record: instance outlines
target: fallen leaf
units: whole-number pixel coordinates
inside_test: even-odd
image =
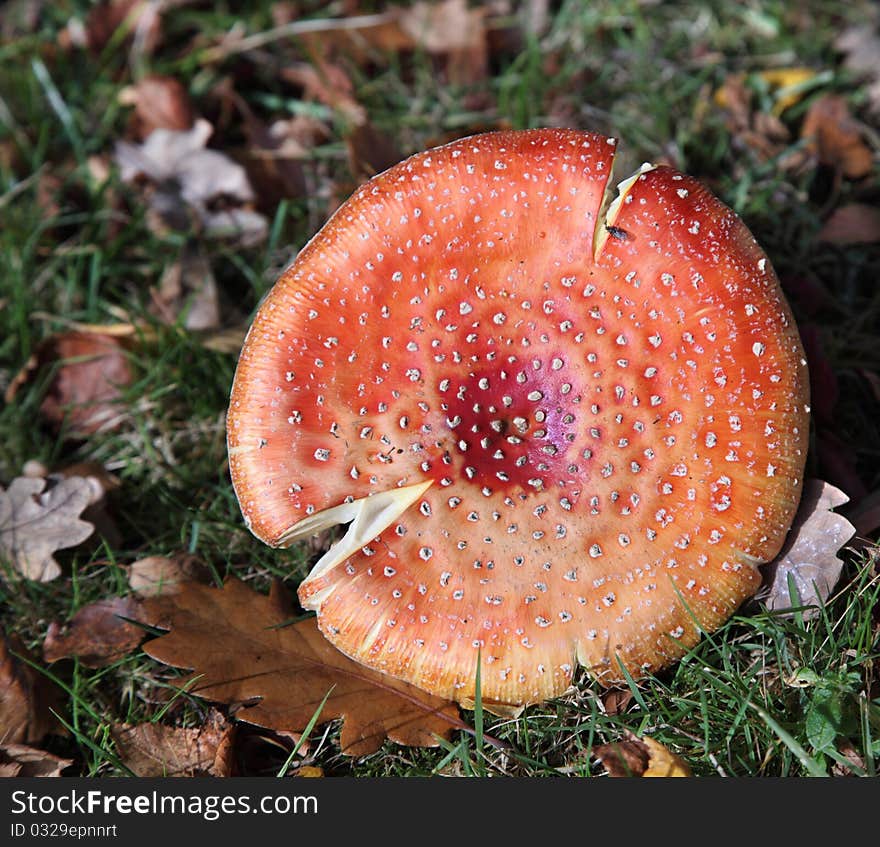
[[[734,144],[738,149],[750,152],[765,161],[778,155],[785,149],[789,140],[789,132],[777,115],[757,110],[753,105],[754,93],[747,83],[748,79],[746,73],[729,74],[714,95],[714,102],[726,112],[726,123]]]
[[[294,772],[294,776],[302,778],[324,778],[324,772],[322,768],[317,766],[301,766]]]
[[[842,564],[837,552],[854,536],[855,528],[845,517],[830,510],[847,502],[849,498],[840,490],[823,481],[812,479],[806,481],[797,514],[779,556],[764,569],[764,588],[758,595],[771,610],[784,611],[794,606],[817,606],[823,604],[829,597],[840,576]],[[806,608],[802,613],[807,620],[818,615],[818,608]],[[789,587],[789,576],[793,579],[798,598],[793,600]]]
[[[66,424],[66,433],[73,437],[84,437],[116,427],[126,418],[121,403],[121,389],[132,382],[132,375],[123,345],[113,335],[85,331],[72,331],[50,336],[41,343],[34,354],[11,382],[5,393],[6,402],[11,403],[19,390],[49,368],[53,370],[39,411],[55,428]]]
[[[863,82],[862,93],[866,100],[868,112],[875,117],[880,116],[880,31],[878,31],[878,16],[875,9],[873,25],[867,20],[845,30],[834,42],[835,48],[846,56],[842,65]]]
[[[843,97],[835,95],[824,95],[813,102],[806,114],[800,135],[807,143],[808,150],[818,159],[819,163],[833,168],[847,178],[855,180],[867,176],[873,170],[873,153],[864,140],[862,126],[851,116],[847,102]]]
[[[0,777],[60,777],[63,770],[73,764],[73,760],[59,757],[45,751],[24,745],[16,744],[0,745]]]
[[[160,15],[163,4],[146,0],[105,0],[92,7],[84,22],[77,18],[70,19],[58,40],[63,48],[71,46],[90,49],[93,53],[99,53],[113,40],[117,39],[119,30],[124,30],[124,39],[133,38],[139,47],[139,52],[148,54],[154,51],[161,37],[161,20]]]
[[[220,327],[221,318],[218,286],[209,261],[203,250],[196,244],[188,243],[182,250],[178,259],[163,272],[158,289],[153,291],[153,311],[165,324],[174,324],[183,316],[183,327],[192,330],[214,330]]]
[[[237,717],[266,728],[301,732],[327,696],[319,721],[342,718],[341,749],[346,755],[363,756],[378,750],[386,737],[403,745],[437,746],[437,736],[447,738],[453,729],[467,729],[454,703],[429,695],[412,686],[355,663],[333,648],[318,629],[315,617],[291,624],[289,613],[272,597],[261,596],[237,580],[228,580],[221,590],[188,582],[174,595],[145,603],[146,620],[171,632],[144,645],[144,651],[156,660],[177,667],[193,669],[198,679],[187,691],[217,702],[244,704]]]
[[[377,129],[368,121],[352,128],[345,138],[350,170],[355,179],[362,182],[398,163],[403,157],[392,138]]]
[[[153,182],[152,191],[148,196],[149,205],[162,224],[173,229],[186,231],[192,222],[182,205],[192,210],[207,237],[234,238],[244,245],[253,245],[264,239],[269,229],[266,218],[245,206],[255,201],[254,192],[243,167],[221,152],[205,147],[214,129],[207,120],[199,118],[189,131],[158,129],[151,133],[141,145],[121,141],[117,142],[114,155],[123,181],[132,182],[145,178]],[[216,208],[221,201],[228,204],[227,208]]]
[[[418,2],[401,12],[400,25],[403,31],[412,38],[415,44],[431,54],[446,57],[446,72],[448,81],[454,84],[472,84],[487,77],[489,68],[485,18],[487,10],[478,5],[471,8],[466,0],[440,0],[440,2]]]
[[[93,495],[93,487],[86,479],[75,477],[65,478],[46,491],[46,480],[24,477],[15,478],[5,492],[0,486],[0,557],[9,561],[14,571],[26,578],[41,582],[48,582],[60,575],[61,569],[52,554],[57,550],[75,546],[87,539],[93,532],[93,525],[78,518],[89,504]]]
[[[841,245],[848,245],[862,243],[880,242],[880,210],[875,206],[859,203],[852,203],[847,205],[837,208],[823,225],[818,235],[818,241]]]
[[[658,742],[649,737],[639,737],[629,733],[623,741],[593,747],[592,753],[602,764],[610,777],[689,777],[693,775],[688,764],[680,757]]]
[[[31,656],[15,634],[0,638],[0,744],[37,744],[50,732],[65,732],[64,728],[52,712],[52,708],[59,710],[63,701],[61,690],[25,660]]]
[[[615,715],[623,713],[633,698],[632,692],[628,690],[619,690],[613,689],[606,692],[602,697],[602,703],[606,714],[611,715]]]
[[[197,557],[189,554],[179,554],[171,557],[153,556],[138,560],[129,566],[128,575],[129,586],[136,595],[142,598],[166,596],[178,592],[184,583],[191,581],[206,583],[209,578],[208,570]]]
[[[111,727],[111,733],[120,761],[138,777],[193,777],[202,776],[227,777],[232,774],[235,762],[234,755],[235,725],[230,724],[217,710],[212,710],[204,726],[193,728],[173,727],[151,722],[134,725],[118,724]]]
[[[133,651],[139,645],[146,635],[144,628],[128,621],[141,619],[140,602],[134,597],[116,597],[89,604],[79,609],[64,627],[55,622],[50,623],[43,646],[43,657],[48,662],[54,662],[64,658],[77,657],[86,667],[97,668],[109,665]]]
[[[134,85],[127,86],[119,92],[118,99],[121,104],[134,107],[130,125],[133,135],[140,140],[144,140],[156,129],[183,131],[190,130],[195,121],[195,113],[186,89],[180,81],[171,77],[159,75],[148,75]]]

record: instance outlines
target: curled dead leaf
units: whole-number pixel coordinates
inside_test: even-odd
[[[18,637],[13,634],[0,637],[0,744],[37,744],[50,732],[66,732],[53,713],[52,709],[60,710],[62,699],[62,691],[29,663],[30,655]]]
[[[823,481],[812,479],[805,483],[801,503],[783,548],[778,557],[765,568],[764,587],[757,596],[772,610],[783,611],[796,606],[816,607],[822,605],[829,597],[840,576],[843,564],[837,553],[855,534],[855,528],[846,518],[831,510],[848,502],[849,498],[839,489]],[[802,613],[805,618],[818,616],[818,608],[807,608]],[[789,585],[790,578],[793,582],[797,596],[793,599]]]
[[[221,323],[219,291],[210,263],[204,252],[196,244],[188,244],[182,251],[177,261],[167,267],[163,273],[157,290],[153,291],[153,310],[165,324],[175,324],[183,315],[183,324],[187,329],[208,331],[218,329]]]
[[[454,729],[467,729],[454,704],[354,662],[335,649],[319,631],[314,617],[292,624],[290,613],[274,596],[264,597],[237,580],[228,580],[221,590],[187,582],[175,595],[145,602],[145,620],[171,632],[144,644],[144,652],[165,664],[194,670],[198,680],[187,691],[217,702],[244,704],[237,717],[261,727],[301,732],[326,698],[319,722],[342,718],[341,748],[346,755],[361,756],[377,751],[386,738],[408,746],[435,746]]]
[[[136,649],[146,635],[144,628],[129,621],[141,618],[140,602],[134,597],[114,597],[86,605],[77,611],[64,627],[55,622],[50,623],[43,646],[44,659],[48,662],[54,662],[64,658],[77,657],[86,667],[97,668],[111,664]]]
[[[628,732],[624,740],[594,747],[591,754],[600,761],[610,777],[691,777],[692,772],[687,762],[660,743],[647,736],[639,737]]]
[[[192,222],[181,206],[191,208],[207,237],[232,238],[245,245],[258,244],[268,233],[268,223],[265,217],[247,207],[255,201],[255,195],[244,168],[225,154],[205,146],[214,130],[209,121],[199,118],[188,132],[156,128],[141,145],[117,142],[114,155],[123,181],[132,182],[145,178],[152,182],[152,191],[147,195],[151,208],[165,226],[180,230],[187,230]],[[216,208],[222,200],[226,208]]]
[[[195,120],[195,113],[186,89],[180,81],[171,77],[159,75],[148,75],[134,85],[125,87],[119,92],[118,99],[121,104],[134,107],[131,123],[131,131],[138,140],[144,140],[156,129],[187,131],[192,127]]]
[[[48,752],[25,745],[17,744],[0,745],[0,777],[60,777],[65,769],[73,764],[73,760],[62,758]]]
[[[197,557],[189,554],[178,554],[171,557],[154,556],[141,559],[129,565],[128,578],[129,586],[136,595],[142,598],[166,596],[178,592],[183,584],[191,580],[207,584],[209,577],[208,569]]]
[[[212,710],[203,726],[192,728],[173,727],[154,722],[133,725],[117,724],[111,727],[111,734],[121,762],[138,777],[193,777],[202,776],[225,777],[232,775],[235,763],[234,748],[236,729],[217,710]]]
[[[121,402],[122,389],[132,381],[133,376],[122,342],[113,335],[86,331],[71,331],[50,336],[41,343],[35,353],[9,385],[5,397],[10,404],[22,387],[35,379],[39,373],[51,368],[52,372],[40,409],[41,415],[54,427],[66,426],[65,432],[72,437],[80,438],[118,427],[126,418]]]
[[[14,572],[26,578],[41,582],[48,582],[60,575],[62,569],[52,555],[57,550],[75,546],[84,541],[92,534],[94,526],[78,517],[90,503],[94,494],[93,486],[88,480],[80,477],[68,477],[46,491],[46,480],[18,476],[5,491],[0,486],[0,559],[8,560]]]
[[[847,102],[843,97],[835,95],[824,95],[813,102],[806,114],[800,135],[807,143],[807,148],[821,164],[831,167],[849,179],[857,180],[867,176],[873,170],[873,153],[864,140],[864,131],[862,125],[852,117]]]

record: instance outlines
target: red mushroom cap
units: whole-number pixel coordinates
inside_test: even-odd
[[[470,704],[479,659],[483,703],[498,709],[541,701],[565,690],[579,662],[604,682],[659,669],[724,621],[761,582],[757,567],[778,553],[799,501],[808,434],[807,373],[799,337],[769,261],[739,219],[697,181],[664,166],[645,170],[621,184],[621,195],[602,218],[615,141],[590,133],[558,129],[477,135],[412,157],[362,186],[301,252],[262,304],[241,354],[227,422],[231,472],[244,517],[257,537],[281,546],[330,524],[352,522],[345,537],[321,559],[299,589],[303,605],[317,611],[323,633],[348,656],[438,694]]]

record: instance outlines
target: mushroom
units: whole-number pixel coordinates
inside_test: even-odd
[[[760,584],[759,566],[775,557],[799,502],[808,434],[808,374],[799,335],[770,263],[740,219],[696,180],[667,167],[646,166],[621,184],[614,203],[604,203],[616,142],[586,131],[546,129],[478,135],[415,155],[362,186],[300,253],[261,305],[240,355],[227,421],[231,475],[247,525],[265,543],[283,547],[331,525],[349,523],[346,534],[319,560],[298,590],[302,605],[317,612],[321,632],[350,658],[468,706],[473,703],[479,662],[482,703],[499,712],[542,701],[566,690],[579,663],[603,684],[655,671],[680,657],[703,633],[719,627]]]

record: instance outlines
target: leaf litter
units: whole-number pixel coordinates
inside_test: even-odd
[[[340,743],[343,754],[359,757],[377,751],[386,738],[406,746],[437,746],[439,738],[449,738],[453,729],[468,729],[454,703],[427,694],[412,686],[357,664],[335,649],[318,630],[315,617],[294,622],[276,590],[270,597],[259,594],[232,578],[218,589],[187,582],[173,595],[145,603],[145,621],[171,632],[144,644],[143,651],[161,663],[192,670],[198,679],[187,691],[217,702],[240,705],[236,717],[269,729],[302,731],[325,700],[318,722],[341,718],[343,722]]]
[[[94,488],[87,478],[69,476],[46,490],[46,479],[17,477],[5,491],[0,486],[0,557],[10,563],[14,572],[27,579],[43,582],[51,581],[61,575],[61,568],[53,555],[57,550],[76,546],[90,537],[94,528],[92,524],[80,519],[80,514],[93,502]]]

